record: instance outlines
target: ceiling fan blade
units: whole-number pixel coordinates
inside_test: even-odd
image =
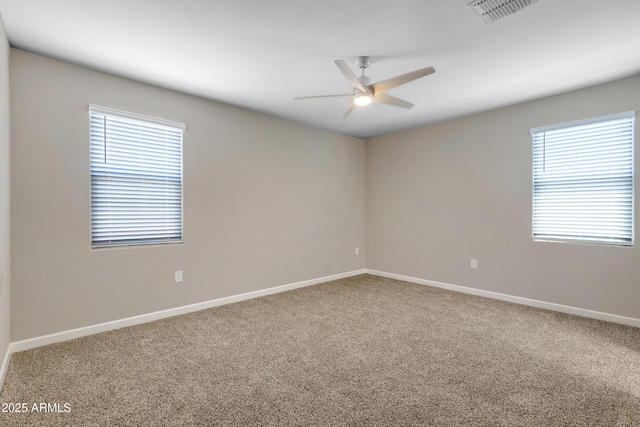
[[[352,102],[350,104],[344,112],[341,117],[341,119],[343,119],[347,118],[356,107],[356,103]]]
[[[373,91],[376,96],[386,91],[396,87],[428,75],[434,73],[435,69],[432,67],[428,67],[423,69],[418,70],[398,76],[375,83],[369,86]]]
[[[403,108],[409,109],[415,106],[411,103],[392,96],[384,93],[381,93],[373,97],[372,102],[377,103],[390,105]]]
[[[360,91],[365,92],[365,89],[362,84],[358,79],[344,60],[334,60],[335,63],[339,68],[352,86]]]
[[[297,100],[307,99],[316,98],[321,98],[336,97],[353,96],[353,93],[348,93],[350,94],[345,94],[327,95],[311,96],[295,97],[292,99]]]

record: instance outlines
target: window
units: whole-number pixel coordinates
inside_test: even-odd
[[[93,248],[128,245],[182,242],[182,133],[185,127],[180,124],[91,105],[90,112],[91,221],[91,240]]]
[[[531,129],[533,144],[533,239],[538,240],[549,240],[590,242],[626,245],[633,245],[633,148],[635,111]]]

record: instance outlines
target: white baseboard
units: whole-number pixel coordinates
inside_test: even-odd
[[[284,285],[269,288],[212,300],[150,313],[79,328],[24,340],[11,343],[5,357],[7,363],[11,353],[22,351],[54,343],[61,342],[98,333],[149,322],[214,307],[228,304],[277,293],[348,277],[364,274],[367,270],[363,269]],[[6,368],[3,362],[1,376]]]
[[[9,345],[4,356],[2,364],[0,367],[0,391],[2,390],[2,386],[4,383],[5,374],[8,367],[9,362],[11,354],[11,345]]]
[[[489,291],[472,288],[402,275],[367,269],[367,274],[390,278],[418,284],[440,288],[509,302],[580,316],[600,320],[636,327],[640,327],[640,319],[628,317],[585,309],[553,303],[521,297]]]

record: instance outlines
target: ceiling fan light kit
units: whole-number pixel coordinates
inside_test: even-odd
[[[360,56],[356,63],[362,71],[360,78],[356,76],[344,60],[335,60],[334,62],[338,67],[353,88],[354,94],[325,95],[297,97],[293,100],[315,98],[352,96],[352,101],[343,114],[341,118],[347,118],[357,106],[364,106],[374,103],[384,104],[407,109],[413,108],[414,104],[408,102],[392,96],[385,93],[386,91],[428,75],[434,73],[435,69],[432,66],[401,75],[375,83],[369,85],[369,79],[364,73],[365,69],[371,64],[371,58],[367,56]]]
[[[365,92],[359,92],[354,95],[353,100],[354,103],[359,106],[365,106],[371,104],[373,96],[369,93]]]

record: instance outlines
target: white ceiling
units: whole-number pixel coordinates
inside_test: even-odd
[[[131,0],[88,1],[84,0],[0,0],[0,11],[12,46],[162,87],[172,89],[361,138],[368,138],[640,73],[640,0],[543,0],[494,24],[485,25],[467,5],[469,0]],[[347,93],[352,89],[333,61],[344,58],[356,71],[355,58],[369,54],[374,60],[367,73],[373,82],[432,65],[436,73],[388,92],[417,105],[410,110],[377,104],[358,108],[348,119],[339,119],[350,98],[334,98],[294,101],[295,96]]]

